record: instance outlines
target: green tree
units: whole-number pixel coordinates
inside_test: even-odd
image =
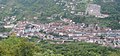
[[[24,38],[10,37],[10,38],[2,40],[1,42],[0,40],[0,56],[33,56],[34,53],[38,50],[34,43],[28,41],[28,40]]]

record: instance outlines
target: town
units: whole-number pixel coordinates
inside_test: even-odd
[[[50,19],[57,16],[60,16],[60,20],[58,21],[48,23],[32,22],[34,21],[25,20],[25,17],[24,20],[18,21],[17,20],[16,16],[6,17],[4,18],[4,22],[0,22],[6,24],[2,26],[7,29],[11,28],[10,32],[5,32],[0,34],[0,37],[5,38],[14,33],[16,36],[20,37],[24,37],[29,38],[35,36],[39,38],[40,39],[36,41],[39,42],[41,41],[39,40],[50,40],[57,41],[57,44],[62,44],[66,42],[77,41],[82,41],[90,43],[94,43],[99,44],[105,46],[109,46],[115,48],[120,48],[120,30],[112,30],[111,28],[105,27],[100,27],[97,23],[91,24],[79,23],[73,22],[73,20],[67,18],[62,18],[59,14],[55,14],[49,17],[46,18],[49,19]],[[100,12],[101,8],[101,6],[99,5],[90,3],[85,5],[85,8],[81,9],[81,11],[78,11],[77,6],[80,4],[86,4],[84,3],[88,0],[84,1],[83,0],[80,2],[75,1],[77,0],[72,0],[69,2],[63,0],[59,1],[60,0],[53,0],[55,1],[57,5],[61,5],[65,3],[64,9],[62,10],[67,11],[68,11],[72,14],[80,16],[85,16],[89,15],[90,16],[94,16],[98,18],[105,18],[110,16],[107,14],[103,14]],[[38,19],[36,18],[38,17],[34,17],[34,20]],[[90,0],[91,3],[94,0]],[[106,1],[104,0],[104,2],[110,2],[108,1]],[[112,0],[110,1],[112,2],[114,1]],[[5,7],[0,7],[3,8]],[[55,42],[50,42],[53,43]]]
[[[120,0],[0,0],[0,56],[120,56]]]
[[[19,21],[13,28],[10,32],[9,34],[15,33],[16,35],[16,36],[20,37],[24,37],[28,38],[29,37],[36,36],[40,39],[36,42],[39,42],[41,40],[50,40],[57,41],[57,44],[62,44],[66,42],[77,41],[82,41],[90,43],[94,43],[99,44],[105,46],[109,46],[115,48],[116,46],[116,48],[120,47],[120,30],[111,30],[110,28],[106,28],[100,27],[96,24],[89,24],[89,25],[82,23],[75,23],[71,20],[65,18],[61,21],[48,23],[49,24],[35,23],[27,21]]]

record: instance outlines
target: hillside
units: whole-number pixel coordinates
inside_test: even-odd
[[[120,29],[120,26],[118,26],[120,21],[120,13],[119,15],[120,9],[120,4],[119,0],[110,1],[104,0],[74,0],[76,1],[72,0],[0,0],[0,15],[1,21],[4,21],[5,18],[8,18],[14,16],[16,17],[17,21],[22,20],[28,20],[36,22],[47,23],[56,21],[60,20],[61,15],[63,19],[64,18],[68,18],[71,19],[77,23],[81,23],[92,24],[97,23],[102,27],[109,27],[113,29]],[[102,7],[101,9],[101,13],[105,14],[109,14],[110,16],[111,17],[103,18],[104,19],[93,17],[95,16],[88,16],[84,14],[86,9],[87,5],[91,3],[96,4],[97,4],[101,6]]]

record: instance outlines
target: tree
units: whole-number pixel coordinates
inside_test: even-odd
[[[13,36],[12,36],[7,39],[3,39],[5,40],[0,41],[0,56],[64,56],[60,54],[54,54],[54,52],[48,49],[47,51],[43,52],[42,53],[43,50],[34,43],[29,41],[30,40],[28,40],[24,38],[20,38]]]
[[[0,56],[33,56],[34,53],[38,50],[37,47],[36,45],[35,47],[35,44],[31,42],[30,43],[27,39],[23,38],[11,37],[10,38],[0,41]]]
[[[58,54],[54,54],[53,51],[49,50],[45,51],[47,52],[41,53],[35,53],[35,55],[33,56],[62,56],[64,55]]]

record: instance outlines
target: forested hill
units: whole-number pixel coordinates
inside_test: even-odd
[[[59,13],[61,10],[60,6],[56,5],[54,1],[55,0],[0,0],[0,5],[6,8],[0,10],[2,14],[3,13],[4,14],[0,15],[0,17],[9,16],[15,15],[19,17],[17,18],[22,18],[20,17],[24,18],[22,17],[32,18],[29,16],[38,16],[39,17],[44,15],[49,16],[56,13]],[[43,15],[40,14],[44,13],[43,14]]]
[[[57,15],[59,14],[65,17],[70,18],[74,16],[75,15],[71,15],[70,13],[71,9],[67,8],[68,10],[69,11],[64,11],[66,2],[70,2],[69,3],[73,0],[0,0],[0,6],[1,4],[0,9],[0,16],[1,20],[4,19],[4,18],[10,16],[8,17],[13,16],[17,16],[17,19],[22,20],[23,20],[23,18],[29,19],[33,19],[34,17],[38,17],[38,20],[42,22],[45,21],[45,22],[50,21],[54,21],[59,20],[60,17],[56,17],[58,18],[54,20],[48,20],[45,18],[50,17],[57,14]],[[78,10],[78,12],[80,8],[80,12],[81,11],[85,11],[86,7],[85,9],[87,2],[90,0],[83,0],[83,4],[82,2],[80,5],[79,3],[77,7],[79,8]],[[82,1],[82,0],[75,0],[75,1],[74,5],[75,4],[80,1]]]
[[[100,25],[105,26],[112,28],[113,29],[120,29],[120,0],[96,0],[93,2],[99,5],[101,5],[102,9],[101,7],[101,12],[105,14],[109,14],[110,16],[110,17],[102,19],[98,19],[103,22],[100,23],[102,24]],[[106,2],[105,3],[105,1],[106,1]]]
[[[103,27],[109,27],[113,29],[120,29],[119,22],[120,24],[120,0],[75,0],[73,1],[75,2],[71,3],[72,0],[0,0],[0,21],[2,21],[7,17],[16,16],[16,17],[18,21],[21,20],[25,19],[28,20],[42,22],[46,23],[47,22],[53,22],[57,20],[60,20],[60,16],[64,16],[62,17],[67,18],[71,19],[77,23],[84,23],[88,24],[99,23],[100,26]],[[86,8],[89,3],[97,4],[101,6],[102,8],[101,7],[101,12],[104,14],[108,14],[111,16],[106,18],[100,19],[102,18],[96,18],[92,16],[93,17],[89,16],[77,16],[74,14],[70,14],[72,13],[71,12],[73,13],[73,9],[77,11],[74,12],[77,13],[85,12]],[[59,16],[51,19],[47,19],[47,17],[52,17],[56,15],[60,15]],[[72,5],[72,9],[65,7],[66,6],[71,5],[72,3]],[[71,4],[66,5],[66,2],[68,2]],[[37,20],[32,19],[34,18],[37,18]],[[76,5],[76,2],[77,3],[79,4]],[[73,6],[74,5],[75,5],[77,6]],[[74,8],[75,7],[75,9]]]

